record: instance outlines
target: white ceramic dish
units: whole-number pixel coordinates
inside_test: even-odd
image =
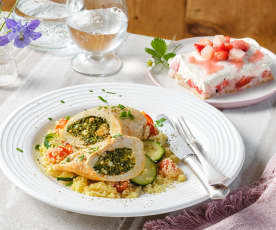
[[[75,212],[92,215],[119,217],[124,216],[143,216],[169,212],[193,205],[208,199],[206,192],[196,177],[187,166],[181,165],[188,178],[186,182],[177,184],[174,188],[168,189],[166,192],[154,195],[144,195],[139,198],[131,199],[113,199],[90,197],[74,192],[60,185],[54,180],[44,175],[35,162],[35,154],[34,145],[41,142],[43,132],[54,124],[47,119],[51,117],[55,120],[66,115],[71,115],[88,108],[105,104],[97,98],[100,94],[111,104],[116,105],[120,103],[145,111],[154,117],[160,113],[172,114],[181,113],[186,119],[195,135],[208,153],[208,159],[222,172],[231,179],[226,183],[230,184],[237,176],[242,166],[244,159],[244,145],[238,132],[222,113],[211,106],[186,93],[177,93],[158,87],[133,84],[120,84],[88,84],[75,86],[50,92],[33,100],[19,108],[2,123],[0,131],[0,167],[10,180],[27,193],[39,200],[56,207]],[[104,89],[118,93],[113,95],[105,93],[100,89]],[[24,152],[17,151],[16,147],[21,148]],[[64,99],[65,103],[59,101]],[[92,89],[93,93],[88,91]]]
[[[218,108],[235,108],[247,106],[255,104],[260,102],[276,94],[276,80],[265,84],[242,91],[237,93],[224,95],[216,97],[206,100],[206,102],[211,104]],[[153,73],[153,71],[148,71],[148,75],[154,84],[158,86],[171,89],[182,92],[187,92],[193,94],[183,87],[179,86],[176,81],[168,76],[168,72],[164,71],[160,73]],[[194,50],[194,43],[199,41],[200,37],[193,37],[195,38],[190,38],[179,41],[183,46],[177,53],[190,52]],[[271,56],[273,60],[272,69],[272,75],[276,78],[276,55],[270,51],[262,47],[261,50]],[[252,39],[252,42],[256,41]]]

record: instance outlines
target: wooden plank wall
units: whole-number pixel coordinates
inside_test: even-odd
[[[226,34],[236,37],[252,37],[256,39],[264,46],[276,52],[276,0],[230,0],[226,1],[222,0],[126,0],[128,5],[129,23],[128,31],[134,33],[170,38],[174,36],[178,39],[187,37],[203,35]],[[8,10],[15,0],[3,0],[3,9]],[[85,0],[88,2],[94,0]]]

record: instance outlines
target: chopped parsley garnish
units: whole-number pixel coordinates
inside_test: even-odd
[[[20,152],[23,152],[23,150],[17,147],[16,150]]]
[[[38,143],[36,146],[35,144],[35,150],[39,150],[40,146]]]
[[[60,102],[64,104],[66,102],[64,100],[60,100]]]
[[[162,119],[156,120],[156,126],[161,127],[163,127],[163,123],[167,120],[164,118],[160,118]]]
[[[122,110],[126,108],[124,105],[120,104],[118,104],[118,107]]]
[[[50,133],[46,135],[44,141],[44,145],[47,149],[51,147],[50,141],[57,135],[54,133]]]
[[[52,121],[53,119],[54,118],[48,117],[48,120]]]
[[[128,115],[129,119],[133,120],[134,118],[134,117],[130,110],[127,112],[127,117]]]
[[[105,103],[108,103],[106,99],[105,100],[102,96],[98,96],[99,99]]]
[[[73,183],[73,181],[69,182],[65,185],[67,186],[71,186]]]
[[[127,113],[128,112],[124,111],[120,113],[120,118],[123,118],[121,119],[126,118],[127,118]]]
[[[104,92],[107,90],[103,89],[101,90]]]
[[[89,92],[93,93],[94,91],[93,90],[89,90]]]
[[[67,157],[66,160],[66,162],[70,162],[71,161],[70,157]]]
[[[79,160],[82,161],[83,161],[85,157],[86,156],[82,155],[80,157],[79,155]]]
[[[126,111],[122,111],[120,114],[120,118],[123,119],[127,118],[131,120],[135,119],[134,118],[134,117],[130,110]]]
[[[107,91],[106,92],[106,93],[111,94],[117,94],[115,92]]]
[[[123,135],[119,133],[119,134],[114,135],[111,137],[115,138],[120,137]]]
[[[56,179],[59,181],[74,181],[72,180],[78,176],[74,176],[72,177],[57,177]]]
[[[65,118],[66,120],[70,120],[70,116],[66,116]]]

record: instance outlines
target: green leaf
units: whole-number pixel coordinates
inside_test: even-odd
[[[163,39],[159,38],[155,38],[151,43],[152,48],[161,56],[162,56],[166,53],[167,49],[167,47],[166,43]]]
[[[170,52],[172,53],[168,53],[163,56],[163,58],[167,61],[171,58],[175,57],[176,55],[177,54]]]
[[[47,149],[51,147],[50,141],[55,137],[55,133],[50,133],[46,135],[44,141],[44,145]]]
[[[145,48],[145,52],[146,52],[151,55],[153,56],[151,57],[156,57],[161,58],[161,56],[154,50],[149,48]]]
[[[161,127],[163,127],[163,123],[167,120],[164,118],[160,118],[162,119],[156,120],[156,126]]]

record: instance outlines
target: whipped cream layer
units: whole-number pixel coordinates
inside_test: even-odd
[[[205,92],[212,91],[209,87],[214,88],[224,80],[224,79],[229,80],[243,77],[244,76],[261,77],[264,71],[270,71],[270,67],[272,60],[270,56],[262,52],[261,53],[262,57],[255,61],[250,61],[255,53],[260,49],[260,45],[254,40],[249,38],[239,39],[244,40],[251,46],[243,58],[243,63],[240,68],[235,64],[229,60],[223,61],[218,61],[212,64],[217,66],[219,70],[208,74],[208,72],[204,66],[199,64],[193,63],[191,62],[191,58],[196,60],[198,62],[203,62],[205,61],[201,55],[196,51],[191,52],[177,55],[172,59],[169,60],[170,67],[170,71],[169,75],[172,76],[176,74],[180,77],[187,82],[190,78],[197,87]],[[174,62],[179,62],[179,67],[176,73],[171,67]]]

